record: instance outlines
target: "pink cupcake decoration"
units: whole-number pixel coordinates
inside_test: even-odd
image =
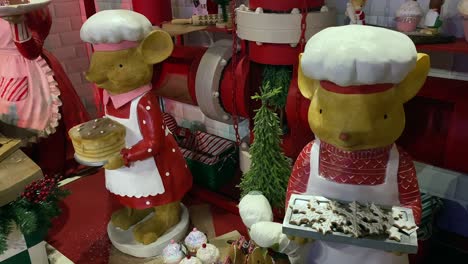
[[[417,26],[420,22],[423,14],[423,12],[418,2],[413,0],[408,0],[400,6],[396,13],[396,27],[398,31],[403,32],[412,32],[416,30]]]
[[[184,241],[186,246],[190,252],[191,254],[195,255],[198,249],[202,247],[202,245],[207,243],[207,239],[206,235],[202,232],[194,228],[185,239]]]

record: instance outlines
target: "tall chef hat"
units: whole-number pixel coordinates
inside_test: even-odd
[[[300,62],[303,74],[308,77],[320,81],[323,88],[340,93],[370,93],[377,92],[392,88],[396,84],[401,82],[416,65],[417,53],[415,46],[409,37],[396,31],[377,27],[358,25],[349,25],[347,26],[331,27],[323,30],[313,36],[307,43]]]
[[[128,10],[105,10],[97,13],[90,17],[83,25],[80,32],[81,39],[85,42],[93,44],[96,51],[113,51],[126,49],[135,47],[154,29],[150,21],[143,14]]]

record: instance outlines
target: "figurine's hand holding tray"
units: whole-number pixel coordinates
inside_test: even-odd
[[[51,0],[0,0],[0,17],[7,17],[21,15],[40,9],[50,4]]]
[[[283,233],[292,236],[348,244],[392,252],[408,253],[409,254],[417,252],[417,229],[411,209],[400,207],[388,207],[371,204],[348,203],[332,200],[318,196],[292,195],[290,199],[283,225]]]

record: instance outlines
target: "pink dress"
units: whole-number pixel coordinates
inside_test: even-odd
[[[33,60],[29,60],[21,55],[15,45],[11,32],[24,32],[24,37],[27,41],[31,38],[25,24],[20,24],[19,29],[10,30],[10,24],[4,20],[0,20],[0,60],[3,64],[0,68],[0,120],[5,123],[37,132],[38,135],[44,137],[54,133],[60,119],[59,108],[62,104],[59,98],[60,92],[55,81],[53,72],[45,60],[40,56]]]
[[[89,116],[60,63],[52,54],[43,48],[44,41],[48,35],[51,27],[51,18],[48,7],[25,15],[25,22],[18,24],[11,24],[0,18],[0,123],[7,123],[34,132],[35,136],[29,139],[38,143],[23,149],[41,168],[46,175],[52,175],[59,174],[67,176],[79,168],[73,157],[74,151],[72,143],[68,136],[67,131],[74,126],[89,120]]]

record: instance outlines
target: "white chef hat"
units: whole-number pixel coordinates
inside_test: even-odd
[[[83,25],[80,32],[81,39],[86,42],[94,44],[95,50],[104,51],[121,50],[136,47],[139,43],[146,36],[154,29],[150,21],[143,15],[133,11],[116,9],[118,10],[106,10],[98,12],[89,18]]]
[[[382,84],[396,84],[401,82],[416,65],[417,53],[415,46],[409,37],[399,32],[383,28],[360,25],[349,25],[347,26],[331,27],[323,30],[313,36],[307,43],[300,62],[304,75],[310,78],[343,87]]]

